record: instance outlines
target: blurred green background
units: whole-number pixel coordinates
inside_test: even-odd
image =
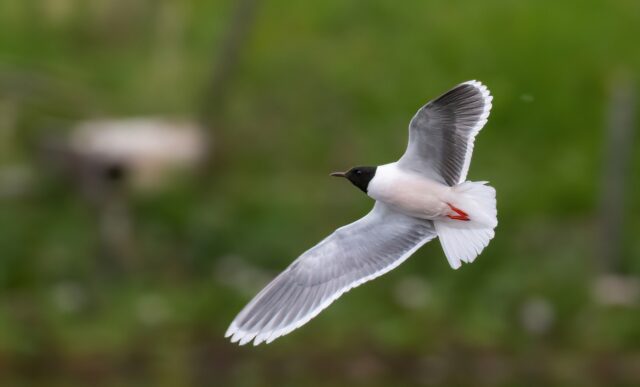
[[[640,69],[640,2],[634,0],[504,1],[323,1],[319,2],[167,0],[1,0],[0,5],[0,384],[8,386],[93,386],[554,385],[640,385],[640,173],[637,76]],[[326,174],[358,164],[380,164],[396,160],[405,149],[407,123],[419,106],[458,83],[470,79],[483,80],[495,96],[489,123],[478,137],[469,180],[490,180],[498,193],[499,224],[495,239],[474,264],[451,270],[437,241],[429,243],[398,269],[347,294],[309,324],[266,347],[238,347],[222,338],[227,326],[248,299],[297,256],[336,228],[365,214],[373,203],[353,187]],[[114,141],[105,141],[95,121],[118,127]],[[175,161],[180,147],[188,161]],[[137,129],[136,142],[126,136]],[[138,131],[141,121],[152,129]]]

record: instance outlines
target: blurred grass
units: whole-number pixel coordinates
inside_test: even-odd
[[[314,3],[264,2],[215,127],[215,161],[206,183],[187,175],[156,195],[130,194],[137,260],[124,275],[106,275],[98,264],[96,213],[68,182],[42,172],[33,147],[41,136],[62,137],[73,123],[84,118],[136,115],[197,116],[212,62],[234,6],[231,1],[97,1],[51,0],[0,2],[0,110],[5,118],[0,128],[0,168],[19,166],[33,179],[27,194],[0,198],[0,379],[3,384],[67,385],[99,380],[105,385],[304,385],[491,384],[559,384],[640,383],[640,316],[637,306],[612,308],[595,304],[591,294],[597,252],[597,206],[600,192],[605,115],[610,82],[624,75],[636,82],[640,63],[640,3],[636,1],[406,1],[327,1]],[[495,98],[491,120],[477,140],[470,180],[488,179],[497,188],[500,222],[496,238],[476,264],[451,272],[437,243],[430,243],[396,271],[350,293],[301,330],[268,347],[238,349],[221,339],[227,324],[261,285],[299,254],[337,227],[363,215],[372,204],[355,189],[326,178],[327,172],[357,164],[379,164],[395,160],[405,148],[407,122],[421,104],[466,79],[480,79],[490,87]],[[622,273],[637,276],[640,269],[638,231],[640,160],[634,154],[622,259]],[[531,299],[542,299],[553,311],[549,330],[536,336],[521,326],[522,309]],[[397,297],[399,283],[416,276],[429,296],[418,308],[405,308]],[[235,261],[252,269],[247,288],[234,286]]]

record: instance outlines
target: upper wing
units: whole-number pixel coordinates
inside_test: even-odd
[[[409,127],[409,141],[407,149],[398,162],[399,167],[419,172],[446,185],[452,186],[465,181],[470,163],[475,137],[485,124],[490,113],[492,97],[486,87],[478,81],[470,81],[461,84],[419,109],[411,121]]]
[[[232,336],[231,341],[246,344],[255,338],[255,346],[264,341],[269,342],[303,325],[348,290],[385,273],[399,265],[421,246],[436,236],[432,221],[413,218],[390,210],[384,204],[376,202],[372,211],[360,220],[338,229],[331,235],[303,254],[261,291],[236,317],[226,332],[226,337]]]

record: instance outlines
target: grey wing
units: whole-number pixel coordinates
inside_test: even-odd
[[[409,127],[409,141],[407,149],[398,162],[399,167],[418,172],[444,184],[451,186],[465,182],[471,159],[475,137],[486,123],[492,106],[492,97],[488,89],[481,83],[477,81],[470,81],[461,84],[419,109],[411,121]]]
[[[372,211],[360,220],[338,229],[331,235],[303,254],[269,284],[241,311],[228,328],[225,336],[242,345],[254,340],[255,346],[264,341],[269,342],[305,324],[347,291],[363,283],[379,276],[398,266],[420,247],[436,236],[432,221],[412,218],[388,209],[385,205],[377,202]]]

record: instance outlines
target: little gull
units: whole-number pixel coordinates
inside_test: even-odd
[[[471,263],[489,243],[497,226],[496,191],[485,182],[466,181],[474,144],[475,137],[487,121],[493,103],[488,88],[478,81],[468,81],[457,86],[419,109],[409,124],[409,141],[406,151],[397,162],[379,166],[357,166],[345,172],[334,172],[331,176],[344,177],[376,201],[373,208],[366,216],[337,230],[298,258],[251,300],[232,322],[225,335],[241,345],[254,341],[254,346],[264,342],[269,343],[306,323],[344,293],[397,267],[423,245],[437,236],[451,267],[457,270],[462,262]]]

